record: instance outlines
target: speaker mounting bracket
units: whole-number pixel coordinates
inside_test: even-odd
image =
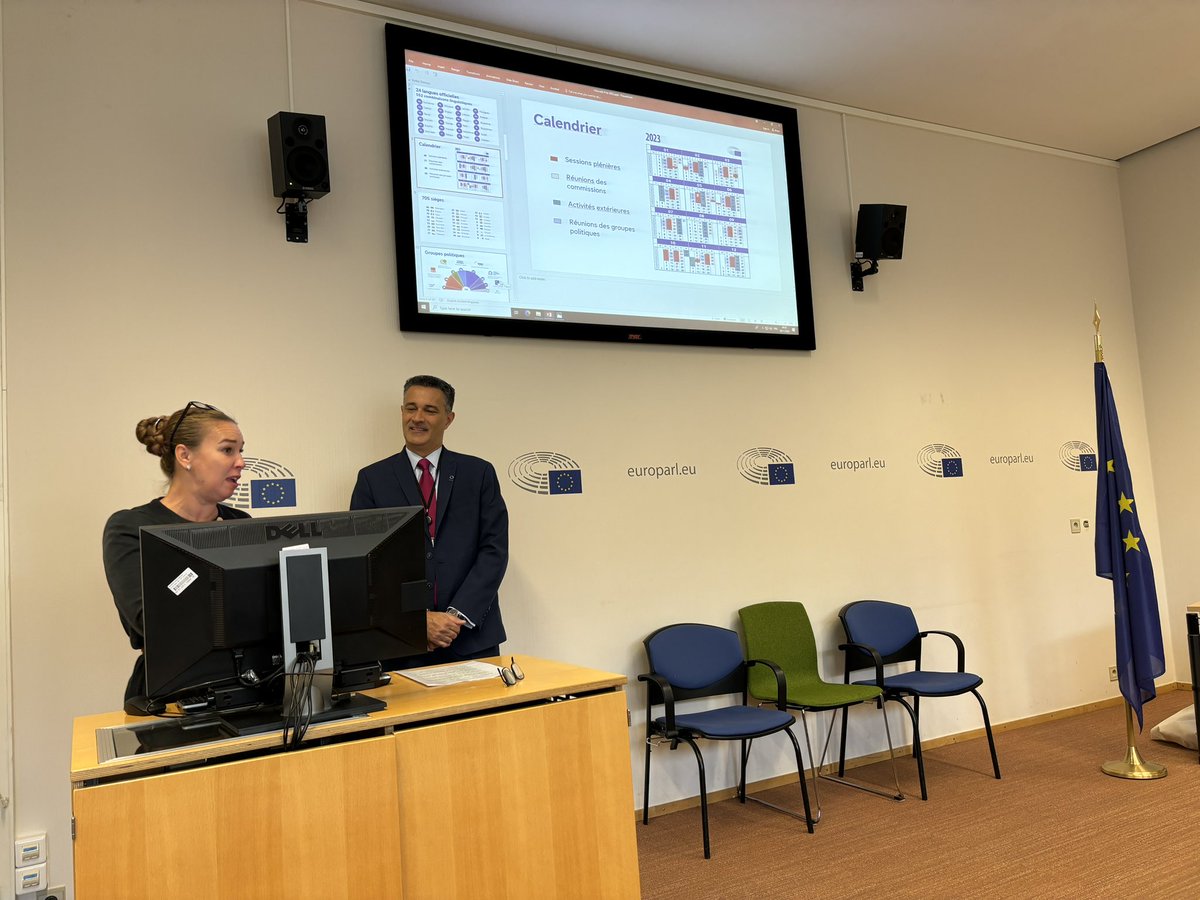
[[[279,212],[285,216],[285,236],[287,242],[308,243],[308,225],[307,212],[309,200],[305,197],[292,199],[285,199],[281,205]]]
[[[876,260],[856,259],[850,263],[850,270],[852,290],[856,292],[860,292],[864,290],[863,279],[867,276],[876,274],[880,271]]]

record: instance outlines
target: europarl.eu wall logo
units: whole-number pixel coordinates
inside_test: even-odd
[[[1090,444],[1080,441],[1066,441],[1059,449],[1059,459],[1065,467],[1074,471],[1083,472],[1097,472],[1097,451]]]
[[[543,495],[581,494],[583,489],[581,467],[571,457],[552,451],[535,451],[519,456],[511,461],[508,468],[508,475],[513,484],[525,491]]]
[[[933,477],[944,478],[963,477],[963,463],[961,455],[957,450],[949,445],[941,443],[935,443],[924,446],[918,453],[918,463],[920,470]]]
[[[737,468],[742,477],[756,484],[771,486],[795,484],[795,473],[794,464],[790,457],[781,450],[765,447],[756,447],[745,451],[738,457]]]
[[[295,476],[288,468],[271,460],[256,458],[245,458],[245,465],[238,487],[226,503],[233,507],[241,509],[274,509],[293,508],[297,506],[297,490]]]

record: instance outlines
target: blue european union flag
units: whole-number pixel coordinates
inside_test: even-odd
[[[1140,728],[1143,723],[1143,704],[1156,697],[1155,679],[1165,673],[1165,659],[1156,591],[1149,551],[1140,527],[1133,488],[1112,391],[1104,364],[1098,361],[1095,365],[1095,385],[1099,459],[1097,487],[1096,538],[1096,575],[1112,580],[1115,606],[1116,657],[1119,686],[1122,694],[1137,715]]]
[[[781,485],[794,484],[795,480],[794,463],[774,463],[768,465],[769,485]]]
[[[573,494],[582,493],[582,478],[580,469],[563,469],[559,470],[550,470],[549,475],[549,491],[550,495],[563,494]]]
[[[943,458],[941,461],[942,477],[948,478],[953,477],[963,477],[962,458]]]
[[[1085,472],[1097,471],[1097,458],[1096,454],[1090,453],[1081,453],[1079,456],[1080,471]]]
[[[297,506],[296,495],[296,482],[294,478],[276,478],[272,479],[253,479],[250,484],[251,508],[278,507],[293,507]]]

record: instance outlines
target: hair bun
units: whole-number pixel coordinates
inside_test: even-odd
[[[135,431],[138,441],[144,445],[148,453],[161,458],[164,454],[166,439],[163,430],[169,417],[163,416],[144,419],[138,422]]]

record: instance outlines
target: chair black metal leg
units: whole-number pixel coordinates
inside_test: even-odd
[[[899,785],[898,775],[894,753],[894,749],[890,735],[890,728],[886,714],[886,709],[881,698],[878,705],[883,720],[885,731],[885,735],[889,750],[889,756],[891,763],[896,791],[895,799],[903,801],[904,797]]]
[[[807,787],[807,780],[800,745],[791,728],[785,729],[794,747],[801,790],[806,823],[808,832],[813,834],[815,822],[812,815]]]
[[[982,697],[977,690],[973,689],[972,692],[980,704],[985,725],[985,731],[988,739],[994,773],[996,779],[1001,779],[1001,775],[994,743],[993,735],[986,705]]]
[[[744,805],[746,801],[746,773],[749,754],[753,741],[742,740],[740,743],[741,755],[740,776],[737,791],[738,800]]]
[[[891,698],[902,704],[909,714],[913,727],[913,755],[917,761],[922,800],[928,799],[919,728],[919,722],[917,710],[902,697],[896,696]],[[914,698],[915,702],[920,698]]]
[[[919,734],[919,718],[920,696],[914,696],[911,710],[910,710],[914,726],[914,735]],[[919,746],[918,741],[914,738],[914,756],[916,755]]]
[[[711,858],[709,832],[707,794],[704,761],[701,751],[691,738],[683,737],[695,754],[698,765],[699,782],[702,819],[704,858],[707,859]]]
[[[803,804],[803,816],[792,809],[776,804],[757,796],[745,795],[745,798],[783,813],[797,819],[803,818],[805,822],[809,833],[813,833],[814,825],[819,817],[814,818],[812,814],[807,787],[807,776],[803,761],[803,757],[798,740],[790,727],[784,729],[792,742],[796,757],[798,775],[801,788]],[[744,786],[746,775],[746,764],[748,760],[748,750],[743,759],[742,782]]]
[[[841,732],[840,755],[839,759],[838,778],[845,778],[845,764],[848,723],[844,707],[843,709]]]
[[[650,780],[650,760],[652,747],[651,744],[651,739],[648,735],[646,739],[645,764],[644,789],[643,796],[643,824],[648,824],[648,803]]]
[[[816,808],[816,816],[806,816],[813,824],[821,822],[822,811],[819,790],[819,783],[820,775],[817,760],[813,752],[804,708],[799,708],[800,717],[805,737],[805,744],[810,760],[813,785],[813,798]],[[806,778],[802,767],[799,771],[802,782]],[[837,709],[833,713],[836,718]],[[823,764],[824,756],[821,761]]]

